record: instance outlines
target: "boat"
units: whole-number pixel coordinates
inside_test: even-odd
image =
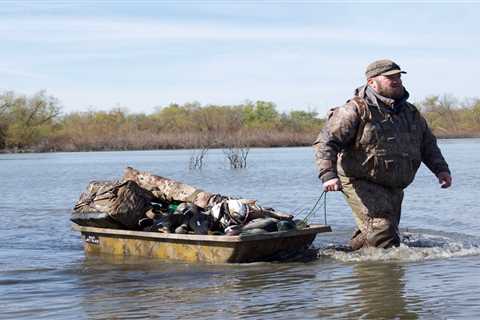
[[[138,231],[82,226],[74,223],[71,228],[80,232],[84,242],[84,247],[86,254],[107,254],[125,256],[137,256],[155,258],[172,261],[219,264],[220,263],[243,263],[278,260],[283,255],[302,252],[308,249],[318,233],[330,232],[331,228],[327,225],[313,224],[301,229],[253,234],[241,234],[236,236],[214,235],[179,234]]]

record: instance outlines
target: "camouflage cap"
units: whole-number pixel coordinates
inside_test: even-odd
[[[387,59],[381,59],[383,60],[378,60],[371,63],[367,66],[365,74],[367,79],[382,75],[391,75],[401,73],[407,73],[404,71],[402,71],[399,65],[392,61]]]

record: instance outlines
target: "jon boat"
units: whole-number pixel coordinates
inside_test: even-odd
[[[283,254],[290,254],[307,249],[311,244],[318,233],[330,232],[331,228],[327,225],[313,224],[303,229],[254,234],[231,236],[183,234],[173,234],[112,229],[84,226],[73,224],[73,229],[81,232],[84,243],[85,253],[149,257],[176,261],[210,263],[241,263],[261,261],[270,261]]]

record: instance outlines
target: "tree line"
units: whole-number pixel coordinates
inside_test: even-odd
[[[311,145],[325,121],[314,111],[295,110],[287,113],[279,112],[274,103],[266,101],[247,102],[237,105],[202,105],[196,102],[181,105],[173,104],[157,108],[152,114],[132,113],[123,108],[114,108],[108,111],[89,111],[62,113],[62,107],[58,99],[42,91],[29,96],[10,91],[0,94],[0,150],[17,152],[28,151],[44,152],[57,151],[135,150],[189,148],[201,149],[216,148],[242,148],[257,147],[302,146]],[[436,135],[440,137],[480,137],[480,99],[466,99],[462,101],[452,96],[431,96],[416,104],[427,120]]]

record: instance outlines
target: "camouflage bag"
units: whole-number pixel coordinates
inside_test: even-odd
[[[74,208],[71,220],[81,225],[86,225],[103,227],[107,226],[112,227],[122,227],[132,229],[137,229],[139,220],[145,217],[145,212],[149,210],[154,197],[150,192],[140,187],[133,181],[92,181],[87,188],[87,191],[81,194],[80,198]]]

